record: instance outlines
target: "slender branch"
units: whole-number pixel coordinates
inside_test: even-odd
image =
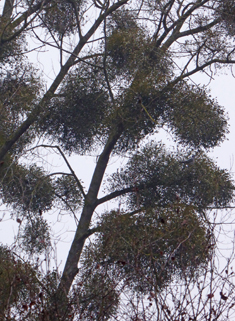
[[[156,41],[158,37],[159,33],[161,29],[161,25],[164,17],[164,13],[162,11],[161,16],[162,17],[160,17],[158,25],[156,30],[152,38]]]
[[[167,21],[167,17],[175,1],[174,0],[170,0],[166,5],[163,10],[164,14],[163,21],[163,26],[166,32],[168,32],[167,22],[165,21]]]
[[[209,206],[205,208],[209,210],[212,209],[220,209],[218,210],[227,209],[235,209],[235,206]]]
[[[62,49],[57,40],[55,36],[51,30],[51,28],[47,25],[46,21],[41,18],[41,16],[39,16],[39,18],[42,22],[41,26],[42,24],[46,29],[47,27],[48,33],[49,31],[50,36],[53,40],[55,43],[55,45],[54,45],[51,43],[41,39],[38,35],[34,30],[34,29],[32,30],[34,35],[36,38],[37,39],[42,43],[44,44],[42,45],[47,45],[57,49]],[[72,53],[70,52],[66,52],[69,53],[71,55]]]
[[[93,234],[101,231],[100,227],[98,225],[97,227],[90,229],[89,228],[86,235],[86,239],[87,238]]]
[[[5,38],[1,37],[0,43],[1,45],[11,41],[19,36],[33,21],[38,15],[38,13],[28,21],[27,22],[27,18],[29,17],[25,16],[25,21],[22,27],[15,32],[9,37]],[[7,25],[6,28],[4,29],[7,29]]]
[[[110,84],[107,71],[106,67],[107,51],[107,44],[106,27],[106,19],[104,19],[104,29],[103,27],[104,33],[104,37],[105,41],[104,46],[104,51],[103,64],[103,68],[105,77],[105,81],[106,81],[110,97],[113,104],[113,105],[115,104],[114,97]]]
[[[116,198],[117,197],[122,196],[124,195],[136,191],[133,189],[138,188],[138,190],[141,190],[149,186],[151,186],[151,184],[141,184],[137,186],[130,186],[130,187],[115,191],[101,198],[97,199],[96,203],[96,207],[97,206],[111,200]],[[219,210],[226,209],[231,209],[235,208],[235,206],[209,206],[204,208],[208,210],[213,209],[221,209]],[[143,208],[136,210],[139,212],[143,210],[145,208]],[[135,211],[134,211],[134,212],[138,213]]]
[[[72,176],[74,175],[70,173],[60,172],[55,172],[47,175],[48,177],[52,176],[61,175]]]
[[[84,198],[86,198],[86,195],[80,182],[73,169],[72,168],[65,155],[62,151],[60,147],[57,145],[50,145],[43,144],[39,145],[35,147],[33,147],[33,149],[41,147],[48,148],[50,148],[57,149],[64,160],[70,171],[71,171],[72,175],[75,179],[77,183],[78,187],[80,190]]]
[[[82,34],[80,25],[79,16],[76,4],[74,1],[75,0],[70,0],[71,5],[72,4],[74,11],[76,19],[77,26],[78,30],[79,37],[80,39],[82,38]]]
[[[216,19],[210,23],[206,25],[202,26],[196,28],[183,31],[179,33],[177,39],[195,34],[206,31],[210,29],[214,26],[219,23],[220,19],[218,18]]]
[[[76,226],[78,225],[78,218],[77,218],[75,213],[73,209],[72,209],[70,205],[63,197],[64,196],[62,196],[57,193],[54,194],[61,200],[61,201],[65,203],[65,205],[69,208],[72,213],[73,214]]]
[[[170,81],[169,85],[174,85],[183,79],[188,77],[198,72],[199,71],[201,71],[207,67],[211,65],[216,63],[223,64],[235,64],[235,60],[223,59],[213,59],[205,63],[200,66],[198,66],[194,69],[182,75],[181,75],[171,82]]]
[[[126,213],[122,214],[125,216],[129,216],[130,217],[136,214],[143,212],[143,211],[147,209],[144,207],[142,207],[138,209],[131,212]]]
[[[152,186],[151,182],[150,184],[141,184],[133,186],[128,187],[121,190],[115,191],[101,198],[96,201],[96,206],[97,206],[101,204],[111,200],[115,198],[132,192],[132,193],[136,191],[136,189],[141,190],[145,188],[151,187]]]

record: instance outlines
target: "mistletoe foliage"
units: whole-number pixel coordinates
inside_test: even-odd
[[[134,215],[130,215],[115,211],[105,214],[102,218],[99,227],[100,232],[92,246],[90,244],[86,249],[83,258],[84,270],[87,276],[83,275],[82,278],[89,281],[89,286],[92,286],[92,279],[96,274],[108,275],[115,290],[118,284],[123,284],[128,288],[143,293],[148,293],[152,290],[160,289],[163,287],[175,277],[187,276],[191,278],[200,273],[210,257],[210,250],[211,236],[198,216],[193,206],[188,206],[176,201],[173,205],[166,208],[147,211]],[[90,274],[86,272],[91,270]]]
[[[121,190],[126,188],[130,188],[130,192],[127,197],[127,202],[130,208],[138,208],[142,206],[146,208],[158,206],[164,206],[174,203],[178,196],[185,204],[194,205],[199,209],[204,209],[210,205],[219,206],[225,206],[230,202],[233,197],[234,185],[229,173],[225,170],[220,169],[208,158],[203,154],[196,156],[194,163],[188,165],[183,163],[184,159],[182,157],[168,153],[163,146],[153,142],[134,153],[127,163],[125,167],[110,177],[110,192]]]
[[[109,104],[108,95],[103,86],[103,76],[99,71],[95,72],[93,67],[88,67],[84,68],[78,68],[67,77],[57,97],[53,98],[49,107],[48,117],[46,117],[40,125],[39,130],[44,132],[52,139],[57,141],[65,151],[83,153],[90,149],[96,141],[96,135],[100,134],[100,128],[104,119],[104,115],[108,112]]]

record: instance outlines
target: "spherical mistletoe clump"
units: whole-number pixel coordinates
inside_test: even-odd
[[[57,97],[53,98],[51,101],[50,110],[49,114],[40,125],[39,130],[44,132],[51,140],[56,140],[64,150],[71,152],[79,152],[83,153],[90,149],[96,140],[96,138],[102,131],[102,123],[105,115],[109,113],[110,104],[107,92],[103,84],[103,75],[98,72],[95,74],[93,68],[87,67],[84,69],[78,68],[68,76],[63,84]]]

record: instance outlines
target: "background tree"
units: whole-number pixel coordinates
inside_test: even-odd
[[[205,271],[212,257],[211,246],[214,237],[207,211],[209,207],[226,207],[233,199],[234,184],[228,172],[218,168],[205,153],[223,141],[228,131],[227,118],[223,109],[209,94],[207,88],[192,83],[189,77],[203,70],[210,78],[222,65],[230,66],[234,63],[233,22],[233,4],[226,1],[211,1],[207,0],[191,2],[165,1],[161,2],[135,1],[52,1],[6,1],[0,21],[1,40],[0,55],[1,62],[0,131],[0,169],[2,202],[12,209],[19,225],[18,246],[30,255],[32,263],[44,251],[50,252],[51,248],[49,224],[43,214],[48,211],[61,209],[75,217],[76,232],[61,276],[54,273],[45,276],[48,288],[37,275],[42,290],[38,293],[40,308],[33,314],[19,314],[20,319],[68,320],[72,318],[103,320],[113,318],[118,311],[121,294],[126,290],[138,297],[153,293],[162,293],[173,280],[193,280]],[[58,74],[47,90],[38,71],[27,61],[27,49],[24,41],[33,35],[46,49],[50,46],[57,49],[60,63]],[[71,166],[67,157],[72,154],[79,156],[93,151],[98,154],[95,168],[87,191]],[[69,169],[68,173],[52,170],[48,172],[38,163],[44,156],[42,149],[57,151]],[[98,195],[110,158],[116,155],[127,157],[127,161],[103,183],[104,195]],[[156,135],[162,127],[172,133],[177,149],[177,153],[167,149]],[[98,217],[94,213],[98,206],[115,199],[120,201],[120,207]],[[15,307],[9,303],[3,317],[11,317]],[[40,154],[31,161],[30,156],[38,150]],[[190,164],[183,161],[193,156],[194,160]],[[89,248],[83,246],[91,235]],[[25,304],[30,307],[30,295]]]

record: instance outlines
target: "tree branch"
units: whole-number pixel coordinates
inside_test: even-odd
[[[15,0],[5,0],[5,3],[3,8],[2,17],[7,19],[11,19],[10,18],[12,14]]]
[[[129,187],[124,189],[116,191],[115,191],[97,200],[96,205],[97,203],[97,206],[113,199],[119,196],[121,196],[131,192],[133,192],[133,187]]]
[[[199,71],[201,71],[207,67],[211,65],[216,63],[223,64],[235,64],[235,60],[223,59],[213,59],[205,63],[200,66],[198,66],[194,69],[186,73],[181,75],[171,82],[170,81],[169,85],[174,85],[183,79],[189,77],[194,74],[198,72]]]
[[[64,160],[66,164],[71,172],[72,175],[76,181],[79,189],[81,192],[84,198],[86,198],[86,195],[80,182],[74,171],[68,161],[65,155],[62,151],[60,147],[57,145],[50,145],[42,144],[32,148],[33,149],[41,147],[48,148],[57,149]]]
[[[65,205],[69,208],[72,213],[73,214],[76,226],[78,225],[78,218],[77,218],[75,213],[69,204],[63,197],[63,196],[60,195],[56,193],[55,194],[61,201],[65,203]]]
[[[20,17],[13,21],[8,23],[5,28],[6,29],[14,30],[16,28],[24,21],[24,25],[12,35],[10,37],[6,38],[1,38],[0,43],[3,44],[10,41],[14,39],[21,34],[32,21],[37,17],[39,12],[36,11],[41,10],[42,10],[44,6],[50,2],[52,0],[48,0],[46,1],[42,1],[31,7],[23,13],[22,13]],[[5,17],[9,20],[12,14],[13,6],[12,7],[10,12],[9,8],[9,4],[6,9]],[[36,12],[38,13],[31,19],[31,20],[27,22],[27,20],[31,15],[35,13]],[[14,0],[6,0],[5,5],[6,6],[7,3],[14,3]],[[4,15],[4,10],[3,12],[3,17]],[[5,11],[5,7],[4,8]]]
[[[160,46],[171,30],[172,32],[172,34],[171,35],[162,46],[162,50],[164,47],[164,50],[168,49],[173,42],[178,39],[178,37],[180,33],[179,32],[186,19],[191,15],[193,11],[197,9],[207,2],[209,1],[207,0],[203,0],[205,1],[198,2],[190,8],[187,12],[183,14],[180,18],[173,22],[171,26],[165,30],[161,37],[156,41],[156,47],[160,47]]]

